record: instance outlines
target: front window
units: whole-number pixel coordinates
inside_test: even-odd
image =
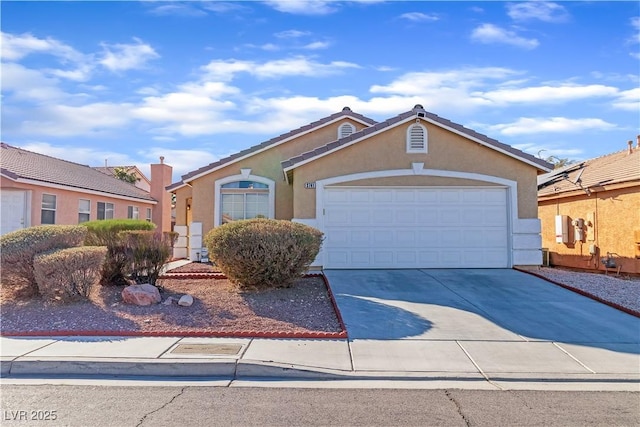
[[[114,205],[111,203],[101,202],[97,202],[97,220],[113,219],[114,209]]]
[[[152,209],[150,208],[146,208],[146,221],[151,222],[152,220]]]
[[[136,206],[128,206],[128,218],[131,219],[139,219],[139,208]]]
[[[232,221],[262,217],[269,218],[269,186],[263,183],[252,181],[235,181],[221,185],[220,189],[221,193],[221,223],[227,223]]]
[[[56,210],[56,195],[44,194],[42,195],[41,218],[41,224],[55,224]]]
[[[79,199],[78,221],[78,223],[81,223],[86,222],[90,220],[90,200],[84,199]]]

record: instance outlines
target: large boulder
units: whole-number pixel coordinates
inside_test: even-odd
[[[150,284],[140,284],[138,285],[132,285],[125,287],[122,293],[122,298],[125,303],[142,306],[146,306],[156,304],[161,301],[161,297],[158,288]]]

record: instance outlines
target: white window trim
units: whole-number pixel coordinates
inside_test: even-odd
[[[138,206],[130,205],[127,208],[127,215],[128,219],[140,219],[139,216],[139,208]],[[129,216],[129,208],[131,208],[131,216]]]
[[[268,218],[272,219],[275,218],[275,181],[268,178],[254,175],[252,175],[244,170],[242,174],[225,177],[215,181],[214,198],[214,226],[218,226],[221,225],[221,213],[220,209],[221,199],[221,186],[228,183],[238,181],[253,181],[268,185],[269,211]]]
[[[80,220],[79,215],[82,214],[88,214],[89,216],[88,222],[89,221],[91,220],[91,201],[90,199],[86,199],[80,198],[78,204],[78,220]],[[84,201],[88,202],[89,207],[88,210],[82,210],[80,206],[80,201]]]
[[[152,208],[147,207],[146,210],[146,221],[151,222],[152,220]]]
[[[409,125],[407,129],[406,136],[406,153],[428,153],[428,133],[426,127],[420,123],[414,122]],[[424,136],[423,144],[424,142],[424,147],[420,149],[411,149],[411,131],[414,126],[418,126],[422,128]]]
[[[337,138],[340,139],[350,135],[356,132],[356,128],[353,124],[349,123],[342,123],[338,128],[338,133]],[[351,128],[351,132],[349,135],[343,136],[342,128],[345,126],[349,126]]]
[[[55,194],[46,193],[42,193],[41,206],[41,225],[42,223],[42,211],[53,211],[54,213],[54,219],[53,224],[56,224],[57,210],[57,195]],[[45,194],[47,196],[53,196],[54,198],[54,207],[53,209],[49,208],[46,208],[43,206],[44,202],[44,198]]]
[[[111,202],[107,202],[97,201],[96,204],[96,219],[99,213],[98,204],[102,202],[105,206],[104,211],[104,218],[100,219],[103,220],[114,219],[115,217],[115,204]],[[112,211],[111,218],[107,218],[107,205],[111,205],[111,213]]]

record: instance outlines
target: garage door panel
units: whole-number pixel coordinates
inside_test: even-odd
[[[497,268],[508,266],[506,190],[502,188],[490,189],[458,188],[449,189],[435,188],[366,188],[358,189],[350,188],[335,189],[337,195],[332,194],[334,189],[325,189],[324,206],[324,223],[326,236],[324,250],[326,254],[325,263],[327,268]]]

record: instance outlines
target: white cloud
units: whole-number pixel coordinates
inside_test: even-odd
[[[20,35],[15,35],[2,32],[0,36],[2,60],[17,61],[29,55],[37,53],[52,55],[73,62],[81,62],[85,59],[84,55],[71,47],[63,43],[52,38],[40,39],[28,33]]]
[[[565,22],[569,19],[569,15],[564,6],[552,2],[538,1],[531,2],[525,2],[511,3],[507,4],[507,13],[512,19],[517,21],[538,20],[546,22],[555,23]]]
[[[413,22],[434,22],[440,19],[438,15],[434,14],[427,14],[419,12],[410,12],[402,14],[398,17]]]
[[[625,110],[637,113],[640,109],[640,88],[635,88],[628,90],[624,91],[620,91],[617,98],[613,102],[613,107],[618,109]]]
[[[172,165],[173,171],[174,182],[178,181],[179,177],[193,170],[194,168],[214,162],[221,158],[208,151],[203,150],[173,149],[165,147],[156,147],[136,153],[141,157],[138,160],[138,165],[142,164],[147,165],[153,163],[158,163],[160,156],[165,156],[165,164]]]
[[[269,79],[293,76],[321,77],[340,73],[346,69],[359,68],[357,64],[341,61],[335,61],[328,63],[320,63],[309,58],[305,57],[295,57],[293,58],[276,60],[259,63],[252,61],[234,60],[214,60],[202,68],[206,73],[208,78],[223,81],[230,81],[239,73],[245,73],[250,74],[260,79]]]
[[[99,62],[105,67],[112,71],[121,71],[144,68],[147,62],[160,57],[151,46],[142,42],[139,38],[134,38],[135,44],[115,44],[111,45],[106,43],[102,43],[103,51],[103,57]]]
[[[545,103],[562,102],[592,98],[616,96],[618,92],[617,88],[611,86],[599,85],[560,84],[556,86],[536,86],[520,88],[516,87],[502,89],[486,92],[476,92],[472,95],[480,97],[498,105],[528,103]]]
[[[54,157],[89,166],[104,166],[106,160],[109,165],[130,165],[136,163],[134,159],[124,154],[106,150],[99,150],[89,147],[68,146],[62,145],[58,146],[45,142],[32,142],[21,144],[20,147],[30,151]]]
[[[289,38],[298,38],[311,35],[311,33],[307,31],[294,30],[292,29],[293,30],[288,30],[279,32],[274,34],[275,37],[280,38],[286,39]]]
[[[573,119],[561,117],[540,118],[542,117],[530,118],[523,117],[512,123],[500,124],[486,126],[490,131],[497,132],[503,135],[510,136],[544,133],[580,133],[586,131],[615,129],[618,126],[598,118],[585,118]]]
[[[303,49],[310,50],[319,50],[326,49],[330,47],[331,43],[324,41],[315,41],[317,42],[312,42],[302,47]]]
[[[250,11],[250,8],[240,4],[239,2],[229,2],[219,1],[207,1],[199,2],[204,9],[210,11],[220,14],[227,13],[237,12]]]
[[[165,4],[155,7],[151,10],[151,14],[158,15],[165,16],[163,15],[184,16],[199,17],[208,15],[202,10],[197,8],[190,4],[181,3],[171,3],[169,4]]]
[[[504,29],[492,24],[486,23],[477,27],[472,31],[471,40],[477,42],[485,44],[505,44],[527,49],[535,49],[539,44],[538,40],[534,38],[529,39],[519,36],[513,31]]]
[[[325,15],[333,13],[338,10],[338,2],[327,0],[268,0],[263,2],[278,11],[286,13],[304,15]]]
[[[58,79],[47,77],[42,72],[27,68],[22,65],[14,63],[2,63],[2,90],[3,94],[10,93],[13,99],[22,100],[28,100],[40,102],[47,101],[57,102],[69,96],[58,87],[59,82]]]

